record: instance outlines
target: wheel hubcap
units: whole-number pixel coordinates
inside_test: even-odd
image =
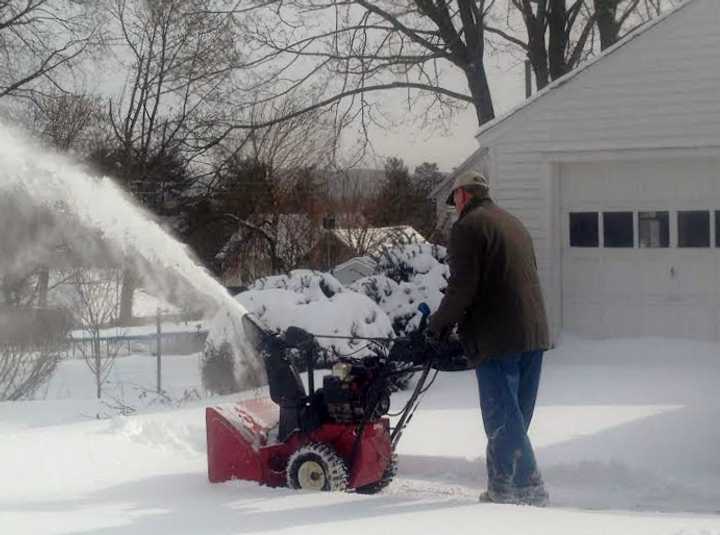
[[[300,467],[298,471],[298,482],[301,489],[317,490],[321,490],[325,487],[326,479],[324,471],[321,465],[314,461],[305,461]]]

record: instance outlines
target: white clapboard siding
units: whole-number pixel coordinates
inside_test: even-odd
[[[559,274],[559,237],[557,232],[556,180],[559,166],[564,162],[584,159],[631,160],[636,152],[646,159],[651,155],[659,157],[671,150],[720,150],[720,0],[689,0],[672,12],[640,29],[604,54],[553,84],[521,106],[484,127],[477,136],[480,148],[457,169],[478,168],[490,170],[494,199],[527,225],[534,239],[543,284],[555,334],[561,326],[560,305],[562,281]]]

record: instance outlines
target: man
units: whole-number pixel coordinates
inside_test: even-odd
[[[520,221],[494,204],[490,198],[487,178],[471,170],[457,176],[447,203],[455,206],[460,218],[452,227],[449,246],[450,279],[442,302],[429,321],[430,336],[441,340],[457,325],[464,352],[477,377],[483,421],[488,440],[487,451],[488,486],[480,501],[537,505],[545,505],[548,498],[527,433],[533,413],[539,382],[544,350],[549,347],[548,327],[531,237]]]

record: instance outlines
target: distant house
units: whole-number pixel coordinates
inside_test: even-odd
[[[254,216],[250,221],[257,229],[241,226],[230,238],[215,257],[221,271],[221,280],[226,287],[239,288],[255,279],[275,273],[288,267],[298,267],[303,264],[313,244],[317,242],[320,225],[304,214],[289,213],[287,214],[271,214]]]
[[[368,257],[363,260],[355,260],[341,268],[345,278],[374,269],[372,257],[378,258],[384,250],[400,244],[415,243],[425,243],[423,236],[410,226],[377,227],[359,226],[336,228],[323,228],[322,224],[303,214],[291,214],[257,215],[250,222],[263,231],[241,226],[231,237],[216,256],[221,274],[221,281],[226,287],[237,290],[262,277],[295,268],[306,268],[328,271],[356,257]],[[340,215],[338,219],[342,222],[350,221],[359,222],[354,218]]]
[[[670,336],[720,340],[720,52],[720,2],[716,0],[689,0],[671,12],[643,26],[601,56],[561,78],[511,112],[482,127],[477,136],[480,148],[455,170],[477,168],[488,172],[495,200],[525,222],[534,239],[542,281],[555,333],[562,328],[593,337]],[[436,192],[439,210],[453,179],[454,174]]]

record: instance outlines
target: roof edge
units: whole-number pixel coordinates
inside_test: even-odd
[[[474,136],[476,140],[502,123],[510,119],[518,113],[529,107],[542,98],[559,87],[566,84],[602,60],[662,23],[675,14],[697,0],[684,0],[683,2],[665,13],[643,24],[609,48],[563,76],[553,81],[544,88],[516,106],[495,119],[482,125]]]
[[[479,147],[473,151],[471,155],[467,158],[458,166],[453,169],[453,171],[447,174],[440,183],[433,188],[427,196],[431,199],[436,197],[447,188],[447,185],[453,181],[457,174],[463,171],[468,167],[471,160],[474,160],[478,153],[486,153],[481,156],[486,158],[489,154],[489,149],[486,147]]]

